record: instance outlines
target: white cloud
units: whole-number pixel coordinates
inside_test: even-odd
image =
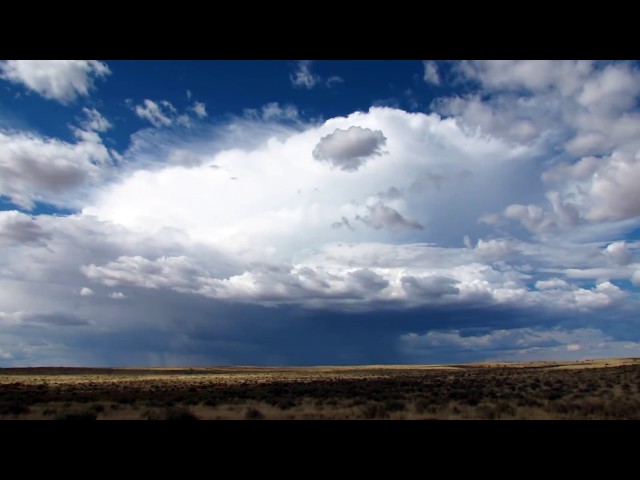
[[[80,130],[74,131],[77,138],[76,143],[69,143],[25,132],[0,131],[0,195],[4,195],[17,205],[26,209],[32,209],[36,200],[64,206],[74,204],[73,198],[81,189],[100,177],[110,161],[110,155],[97,134]]]
[[[91,296],[94,294],[93,290],[87,287],[83,287],[80,291],[80,295],[83,296]]]
[[[266,122],[279,121],[285,120],[286,121],[299,121],[299,113],[297,107],[291,104],[281,105],[277,102],[271,102],[262,106],[261,110],[253,109],[246,109],[244,112],[245,117],[251,120],[256,120],[261,119]]]
[[[207,115],[206,106],[204,103],[196,101],[197,102],[194,102],[191,108],[194,112],[199,118],[205,118]]]
[[[539,290],[556,290],[554,289],[563,290],[569,290],[572,288],[570,284],[564,280],[559,278],[553,278],[548,280],[540,280],[535,283],[535,288]]]
[[[459,63],[459,70],[469,77],[479,80],[486,88],[499,90],[504,89],[508,90],[527,89],[537,93],[556,88],[562,96],[574,94],[580,90],[584,81],[589,75],[594,67],[593,62],[589,61],[526,60],[493,60],[489,61],[471,61]]]
[[[344,83],[344,79],[342,77],[335,75],[333,75],[326,79],[326,85],[328,88],[332,88],[337,85],[341,83]]]
[[[105,77],[110,71],[106,64],[95,60],[8,60],[0,63],[0,77],[11,82],[18,83],[48,99],[52,99],[64,104],[72,103],[78,96],[88,96],[90,91],[94,86],[94,80]]]
[[[615,263],[619,265],[626,265],[630,263],[632,258],[631,252],[629,250],[625,241],[620,241],[609,244],[603,253]]]
[[[120,300],[128,298],[128,297],[121,292],[117,291],[119,292],[111,292],[109,295],[110,298],[116,300]]]
[[[440,85],[441,81],[438,67],[435,61],[423,61],[424,71],[423,78],[425,82],[435,85]]]
[[[169,102],[163,101],[157,103],[149,99],[145,99],[142,105],[136,105],[134,110],[137,116],[148,121],[157,128],[164,127],[172,125],[173,121],[171,117],[173,113],[172,109],[175,110]],[[171,108],[167,107],[167,103]]]
[[[311,61],[307,60],[302,60],[297,62],[297,66],[295,71],[290,77],[292,84],[297,87],[303,87],[307,89],[311,89],[317,84],[321,81],[321,78],[316,74],[311,71]]]
[[[479,239],[475,249],[475,253],[480,259],[495,260],[499,260],[507,257],[515,253],[515,250],[510,242],[505,240],[498,240],[494,239],[488,240]]]
[[[92,130],[98,132],[105,132],[112,128],[112,124],[105,118],[94,108],[88,108],[84,107],[82,110],[85,115],[85,119],[81,123],[82,127],[87,130]]]
[[[527,205],[513,204],[506,207],[504,212],[504,216],[509,219],[518,220],[524,227],[533,232],[543,232],[555,226],[556,224],[542,208],[536,205]]]

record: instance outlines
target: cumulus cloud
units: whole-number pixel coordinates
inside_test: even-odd
[[[7,60],[0,63],[0,77],[14,83],[20,84],[29,89],[48,99],[52,99],[64,104],[72,103],[78,96],[88,96],[90,91],[94,86],[95,79],[103,78],[111,73],[106,64],[95,60]]]
[[[630,263],[632,258],[631,252],[629,250],[625,241],[620,241],[609,244],[603,252],[610,260],[619,265],[626,265]]]
[[[513,204],[505,207],[504,216],[507,218],[519,221],[524,227],[533,232],[543,232],[555,226],[555,223],[542,208],[536,205],[527,205]]]
[[[515,250],[510,242],[505,240],[498,240],[494,239],[488,240],[479,239],[475,248],[475,252],[478,257],[489,260],[499,260],[507,257],[515,253]]]
[[[33,218],[28,215],[15,211],[0,211],[0,245],[8,246],[15,245],[42,245],[50,236]]]
[[[369,214],[363,217],[358,215],[355,219],[362,222],[366,225],[372,228],[377,229],[387,228],[391,230],[406,229],[421,230],[424,228],[421,224],[414,220],[408,219],[402,216],[399,212],[392,208],[385,205],[381,202],[377,202],[374,206],[368,206]]]
[[[93,180],[98,179],[109,164],[111,156],[96,133],[79,130],[75,131],[77,142],[70,143],[26,132],[0,131],[0,195],[4,195],[17,205],[26,209],[32,209],[36,200],[64,206],[70,200],[68,197]]]
[[[78,131],[75,144],[31,134],[3,131],[5,147],[0,156],[0,194],[29,207],[42,200],[83,210],[63,217],[12,212],[0,214],[0,242],[11,255],[0,255],[0,300],[3,310],[0,350],[11,354],[11,362],[69,362],[150,364],[232,362],[250,363],[344,362],[464,360],[616,354],[636,350],[638,334],[630,319],[637,310],[638,295],[628,282],[640,283],[634,232],[638,227],[633,188],[639,144],[633,108],[624,92],[634,67],[607,66],[580,62],[540,64],[544,79],[530,65],[513,62],[496,67],[473,63],[457,68],[469,80],[470,95],[443,100],[439,113],[409,113],[398,109],[374,107],[368,111],[309,123],[293,104],[269,103],[201,132],[166,128],[137,131],[113,173],[108,152],[95,132]],[[173,125],[198,119],[193,109],[181,112],[168,102],[156,101],[155,106]],[[368,328],[353,336],[353,319],[366,315]],[[26,312],[57,312],[55,317],[24,317]],[[313,349],[320,343],[333,346],[330,354]],[[298,332],[304,324],[305,333],[292,340],[284,332]]]
[[[563,279],[557,278],[553,278],[548,280],[540,280],[535,283],[535,288],[539,290],[556,290],[554,289],[566,290],[571,289],[571,285]]]
[[[437,299],[446,295],[455,295],[461,291],[454,285],[457,283],[454,279],[436,275],[422,277],[408,276],[401,277],[400,281],[403,289],[411,296],[416,296],[420,298]]]
[[[423,78],[425,82],[435,85],[440,85],[441,81],[438,67],[435,61],[423,61],[424,71]]]
[[[86,130],[90,130],[98,132],[105,132],[112,128],[112,124],[97,111],[96,109],[83,107],[82,111],[85,115],[85,119],[81,123],[82,128]]]
[[[346,130],[337,129],[331,134],[324,136],[316,146],[313,151],[313,155],[316,160],[327,162],[340,169],[347,171],[356,171],[366,163],[369,157],[382,154],[381,148],[385,146],[386,142],[386,138],[380,130],[375,131],[357,126],[353,126]]]

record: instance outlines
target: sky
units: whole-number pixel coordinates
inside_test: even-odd
[[[309,61],[204,61],[0,60],[0,366],[125,366],[423,364],[486,361],[572,360],[640,356],[640,64],[630,61]]]

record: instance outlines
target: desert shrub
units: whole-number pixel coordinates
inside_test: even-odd
[[[406,405],[403,401],[397,400],[387,400],[384,404],[385,409],[389,412],[394,412],[401,411],[405,410],[406,406]]]
[[[379,419],[388,417],[388,412],[384,404],[376,403],[370,403],[363,407],[362,411],[362,416],[366,419]]]
[[[87,410],[79,412],[69,412],[60,414],[55,420],[72,421],[92,421],[97,420],[97,412],[90,410]]]
[[[505,401],[500,401],[496,406],[496,410],[500,416],[515,416],[516,412],[516,409],[512,404]]]
[[[0,414],[5,415],[20,415],[25,414],[30,412],[30,409],[28,405],[16,401],[7,403],[0,404]]]
[[[259,410],[253,407],[246,410],[245,415],[245,419],[248,420],[261,420],[265,418],[264,414]]]
[[[177,421],[187,421],[198,420],[197,416],[188,409],[183,407],[170,407],[165,410],[164,416],[164,420]]]

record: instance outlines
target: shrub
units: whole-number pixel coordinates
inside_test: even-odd
[[[182,407],[170,407],[165,411],[165,415],[164,419],[172,421],[187,421],[198,420],[197,416],[190,411],[186,408]]]
[[[388,412],[384,404],[375,403],[371,403],[367,405],[362,409],[362,414],[364,418],[369,419],[373,419],[388,418]]]
[[[250,420],[261,420],[265,418],[264,414],[259,410],[256,408],[251,407],[247,410],[245,414],[245,419]]]
[[[64,413],[58,416],[55,420],[74,421],[93,421],[97,420],[97,412],[90,410],[79,412],[74,412]]]
[[[19,415],[29,413],[30,409],[28,405],[18,402],[10,402],[12,403],[0,404],[0,414],[7,415],[5,414],[14,415]]]

